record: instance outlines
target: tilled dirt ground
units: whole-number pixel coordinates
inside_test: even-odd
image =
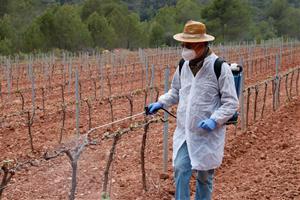
[[[227,140],[223,165],[216,172],[214,191],[214,199],[300,199],[300,121],[299,117],[300,97],[273,113],[269,113],[273,110],[270,106],[266,108],[264,119],[251,125],[246,133],[242,133],[239,129],[235,135],[234,127],[228,127]],[[171,117],[169,131],[168,148],[169,152],[167,178],[162,180],[163,166],[162,162],[163,148],[162,123],[151,124],[147,137],[145,164],[148,191],[143,191],[142,184],[140,152],[143,130],[139,129],[124,135],[118,143],[109,177],[109,192],[112,200],[151,199],[170,199],[174,198],[173,172],[171,164],[172,142],[172,136],[175,126],[175,121]],[[18,158],[18,162],[42,156],[44,152],[56,149],[61,125],[61,113],[54,112],[60,107],[59,100],[60,90],[56,88],[54,96],[47,96],[47,109],[50,113],[46,113],[45,118],[41,113],[37,113],[35,122],[32,129],[34,144],[36,151],[32,155],[28,142],[28,136],[25,117],[17,120],[5,121],[4,126],[0,131],[0,160]],[[71,169],[68,157],[64,155],[48,161],[42,159],[34,161],[32,166],[26,165],[16,172],[10,183],[3,193],[3,200],[37,200],[44,199],[48,200],[67,199],[71,184]],[[76,200],[100,200],[105,167],[112,142],[110,139],[88,147],[83,151],[78,164],[78,185],[76,191]],[[110,121],[110,110],[108,104],[101,105],[96,103],[92,104],[93,127]],[[67,111],[65,130],[63,137],[63,143],[68,141],[74,136],[75,128],[74,112],[75,108],[70,106]],[[119,119],[128,116],[128,101],[120,99],[114,103],[115,118]],[[246,77],[246,84],[249,85],[265,79],[273,74],[273,71],[262,73],[256,71],[255,78]],[[88,123],[88,114],[86,108],[81,108],[81,133],[86,132]],[[143,110],[144,101],[143,94],[134,99],[133,113],[137,113]],[[93,138],[101,138],[105,129],[94,133]],[[93,94],[92,87],[83,86],[88,94]],[[19,101],[18,106],[14,106],[7,111],[19,110],[21,105]],[[191,184],[192,191],[194,191],[194,177]],[[123,89],[118,87],[113,93]],[[71,95],[65,97],[68,102]],[[37,105],[41,105],[41,101],[37,101]],[[17,99],[10,99],[10,103]],[[121,124],[127,128],[128,124]],[[141,116],[138,120],[144,120]]]
[[[245,134],[238,131],[235,136],[233,128],[229,127],[223,165],[216,171],[213,199],[281,199],[300,199],[300,98],[294,98],[293,101],[281,107],[278,111],[267,116],[262,120],[251,126]],[[141,131],[136,131],[122,137],[117,147],[110,180],[110,193],[111,199],[172,199],[174,194],[173,175],[170,157],[168,164],[168,172],[169,178],[165,179],[160,178],[162,170],[162,145],[161,124],[155,124],[150,127],[147,141],[146,154],[147,192],[143,191],[141,182],[140,161],[140,151]],[[38,162],[33,166],[24,169],[17,173],[4,193],[3,200],[32,199],[68,199],[71,178],[71,169],[67,157],[63,156],[49,161]],[[82,154],[79,162],[78,185],[76,199],[84,199],[89,200],[100,199],[103,173],[111,142],[107,142],[87,148]],[[171,143],[172,133],[169,138],[169,152],[172,152]],[[171,121],[171,132],[176,124]],[[191,187],[194,192],[194,180],[192,180]]]
[[[300,103],[299,98],[287,105],[276,112],[252,126],[245,134],[240,134],[227,143],[225,157],[223,165],[218,171],[217,175],[214,195],[214,199],[270,199],[274,200],[293,199],[300,199]]]

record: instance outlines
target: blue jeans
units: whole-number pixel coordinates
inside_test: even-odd
[[[189,200],[190,198],[190,191],[189,184],[192,173],[192,169],[191,162],[189,156],[186,142],[184,142],[184,143],[180,148],[178,152],[174,162],[175,180],[176,188],[175,195],[175,199],[178,200]],[[212,170],[204,171],[197,171],[196,185],[196,189],[195,200],[210,200],[211,198],[212,191],[213,187],[213,181],[214,169],[210,169]]]

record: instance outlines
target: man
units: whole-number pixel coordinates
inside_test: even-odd
[[[190,199],[190,193],[189,184],[193,169],[197,174],[195,200],[211,200],[214,170],[221,165],[223,156],[225,140],[225,133],[226,129],[225,125],[226,121],[230,119],[238,109],[238,99],[236,94],[233,75],[227,63],[222,64],[220,77],[217,79],[214,69],[214,63],[217,57],[209,48],[208,42],[215,40],[213,36],[206,34],[206,28],[203,23],[194,21],[188,21],[185,25],[183,33],[174,35],[174,39],[181,42],[183,47],[182,56],[185,61],[181,69],[177,68],[172,81],[171,88],[167,93],[161,96],[158,101],[149,105],[149,113],[153,114],[162,107],[168,107],[178,103],[177,114],[177,126],[173,138],[173,161],[176,190],[175,195],[175,200],[185,200]]]

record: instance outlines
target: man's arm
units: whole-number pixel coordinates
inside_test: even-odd
[[[169,91],[161,96],[159,98],[158,102],[162,103],[164,107],[168,107],[172,105],[177,104],[179,100],[179,90],[181,87],[179,72],[179,67],[177,67],[176,71],[175,71],[171,85],[171,87]]]

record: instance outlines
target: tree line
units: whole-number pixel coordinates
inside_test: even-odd
[[[216,37],[216,42],[227,42],[251,40],[259,41],[276,37],[300,38],[300,4],[298,0],[174,0],[126,0],[122,1],[118,0],[56,0],[0,0],[0,55],[6,55],[21,52],[45,52],[55,48],[73,51],[95,49],[102,49],[125,48],[130,49],[177,45],[172,36],[176,33],[182,31],[185,22],[191,19],[206,23],[208,32]]]

